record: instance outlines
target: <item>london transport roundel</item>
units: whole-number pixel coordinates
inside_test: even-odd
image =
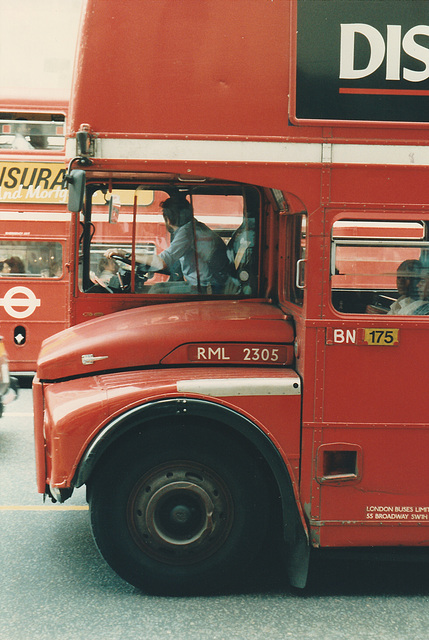
[[[7,291],[3,298],[0,298],[0,306],[3,306],[7,314],[14,318],[22,319],[31,316],[36,308],[41,305],[41,301],[37,298],[32,290],[26,287],[20,286],[16,286]]]

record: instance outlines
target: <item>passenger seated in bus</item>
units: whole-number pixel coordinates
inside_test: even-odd
[[[55,262],[50,265],[49,273],[49,277],[60,277],[62,274],[62,264],[59,262]]]
[[[399,265],[396,278],[397,284],[397,288],[399,295],[398,299],[391,305],[387,315],[411,315],[422,304],[422,300],[419,294],[418,285],[421,278],[422,263],[418,260],[406,260]]]
[[[99,285],[113,294],[115,290],[123,290],[123,283],[118,273],[119,269],[116,261],[112,258],[102,257],[98,263],[97,274],[93,271],[90,271],[90,279],[95,285]]]
[[[183,282],[171,281],[154,285],[150,289],[150,293],[223,293],[227,282],[234,272],[234,268],[227,256],[225,243],[214,231],[201,222],[193,218],[192,206],[185,196],[179,194],[171,197],[161,203],[162,212],[167,230],[172,234],[172,240],[170,246],[158,255],[142,253],[136,254],[136,262],[145,265],[150,272],[163,271],[171,272],[175,264],[179,261],[183,277]],[[106,258],[115,255],[126,256],[125,250],[110,249],[105,254]],[[196,243],[197,251],[193,248]]]
[[[99,274],[98,277],[103,283],[108,284],[112,278],[117,273],[118,269],[117,263],[111,258],[102,257],[99,262],[98,267]]]
[[[424,273],[418,284],[418,288],[422,299],[421,304],[413,313],[413,315],[429,315],[429,269],[425,269],[426,273]]]
[[[25,119],[20,119],[19,124],[15,124],[15,136],[14,140],[12,144],[12,149],[21,150],[30,150],[34,148],[31,143],[27,140],[26,136],[30,135],[30,127]]]
[[[29,135],[31,144],[33,148],[38,149],[47,149],[47,141],[46,136],[42,134],[42,130],[38,127],[32,127]]]
[[[11,256],[13,257],[7,259],[3,261],[3,265],[2,272],[4,274],[12,273],[13,274],[23,274],[26,272],[24,264],[20,258],[16,256]]]

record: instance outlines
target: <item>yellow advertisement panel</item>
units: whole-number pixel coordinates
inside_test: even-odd
[[[15,162],[0,162],[0,203],[13,203],[67,204],[69,190],[61,188],[66,168],[64,164],[60,163],[26,162]],[[116,204],[132,206],[135,194],[133,190],[113,191]],[[153,191],[137,190],[137,204],[145,206],[150,205],[153,200]],[[106,204],[110,198],[110,194],[105,195],[101,191],[94,194],[93,204]]]
[[[66,167],[62,163],[16,162],[0,162],[0,203],[15,202],[63,204],[67,204],[67,189],[62,189],[62,183]]]
[[[93,194],[92,203],[100,205],[107,204],[113,194],[113,206],[133,206],[135,196],[137,196],[137,204],[140,206],[147,206],[152,204],[154,196],[153,190],[144,190],[136,189],[138,190],[113,189],[112,194],[106,192],[105,195],[102,191],[97,191]]]

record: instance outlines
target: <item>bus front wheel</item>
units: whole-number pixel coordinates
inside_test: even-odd
[[[265,541],[268,524],[268,503],[265,477],[252,453],[243,451],[239,444],[212,432],[191,428],[168,432],[163,429],[131,439],[97,470],[89,491],[92,526],[95,540],[103,556],[115,571],[130,583],[148,592],[167,593],[199,593],[222,589],[242,576]]]

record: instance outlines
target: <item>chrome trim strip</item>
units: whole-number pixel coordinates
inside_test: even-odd
[[[216,397],[257,396],[288,396],[301,394],[301,382],[298,376],[284,378],[232,378],[210,379],[178,380],[177,385],[177,391],[180,393],[195,393],[207,396]]]

